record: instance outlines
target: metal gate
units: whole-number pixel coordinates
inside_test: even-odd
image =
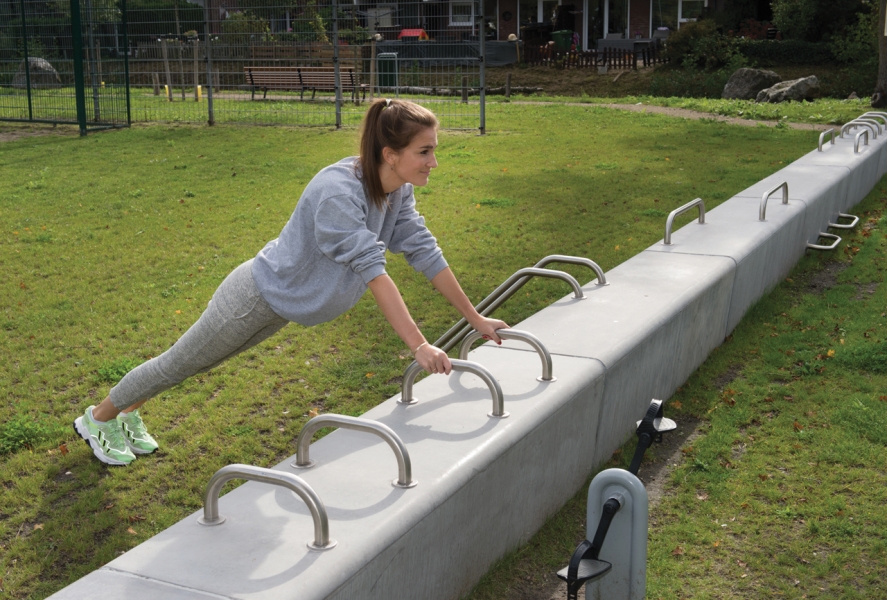
[[[0,120],[68,124],[78,124],[82,135],[89,130],[126,126],[130,124],[125,0],[118,2],[106,0],[72,0],[55,3],[35,0],[13,0],[6,3],[0,2]]]

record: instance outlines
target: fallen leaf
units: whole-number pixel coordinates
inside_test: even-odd
[[[671,554],[674,556],[680,556],[684,554],[684,550],[681,546],[677,546],[672,552]]]
[[[137,535],[137,533],[133,528],[129,527],[128,529],[127,527],[127,533],[131,534],[132,535]]]
[[[677,409],[679,409],[678,410],[682,408],[682,403],[679,401],[675,401],[671,403],[672,408]]]
[[[35,524],[33,527],[34,530],[42,530],[44,529],[44,525],[42,524]]]
[[[375,373],[371,372],[367,372],[365,376],[366,378],[370,378],[374,377]]]
[[[314,408],[308,411],[308,415],[310,419],[311,418],[317,417],[319,413],[318,409]]]
[[[718,548],[720,544],[720,540],[716,540],[713,544],[713,547]]]
[[[106,510],[109,510],[114,507],[114,503],[111,503],[104,506],[105,511]]]
[[[747,564],[737,559],[736,562],[740,567],[744,568],[748,565]]]
[[[706,501],[709,497],[707,493],[703,492],[696,495],[696,498],[701,501]]]
[[[766,474],[759,474],[758,477],[759,477],[761,481],[765,481],[769,479],[770,477],[770,475]]]
[[[66,443],[62,443],[59,447],[59,451],[60,451],[62,455],[67,455],[69,451],[66,445]]]
[[[835,350],[833,349],[829,349],[826,355],[827,355],[827,357],[831,358],[835,356]]]
[[[803,430],[803,427],[799,422],[795,421],[793,425],[794,430],[799,432]]]
[[[146,520],[146,517],[139,515],[135,514],[137,515],[132,515],[128,517],[129,523],[133,523]]]

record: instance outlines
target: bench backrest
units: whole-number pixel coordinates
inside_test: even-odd
[[[334,67],[280,67],[246,66],[244,71],[250,84],[257,87],[266,88],[297,89],[301,88],[327,90],[335,90],[335,76]],[[348,89],[359,86],[359,78],[352,67],[340,67],[340,77],[343,88]]]

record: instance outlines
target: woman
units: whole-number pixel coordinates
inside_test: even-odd
[[[256,257],[239,266],[223,281],[199,320],[165,353],[146,362],[126,375],[97,407],[90,406],[73,424],[101,462],[113,465],[128,465],[138,454],[152,453],[159,447],[145,427],[137,409],[150,398],[199,372],[205,371],[270,337],[291,321],[308,326],[329,321],[353,307],[368,287],[389,323],[411,351],[422,368],[431,373],[450,373],[451,363],[445,352],[427,342],[411,317],[394,282],[385,272],[385,250],[404,254],[411,266],[424,274],[441,293],[483,337],[502,343],[495,330],[509,327],[502,321],[481,316],[474,308],[447,265],[441,251],[415,208],[414,186],[426,186],[431,170],[436,167],[437,119],[430,111],[414,103],[397,100],[379,100],[371,105],[363,122],[359,157],[347,158],[320,171],[306,187],[294,212],[278,238],[268,243]]]

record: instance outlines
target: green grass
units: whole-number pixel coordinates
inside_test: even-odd
[[[204,485],[215,470],[229,463],[274,464],[293,454],[295,438],[311,410],[357,415],[395,394],[409,355],[369,297],[332,323],[310,328],[290,325],[266,343],[153,399],[142,411],[162,450],[122,470],[101,466],[70,429],[70,420],[105,396],[112,381],[132,366],[167,349],[196,319],[223,277],[280,232],[306,183],[321,167],[356,151],[356,129],[145,126],[81,137],[36,136],[0,144],[0,251],[5,278],[0,293],[0,425],[16,447],[0,457],[0,575],[4,597],[41,599],[200,508]],[[629,114],[591,106],[502,106],[490,106],[488,136],[445,131],[440,133],[439,168],[417,194],[419,207],[470,297],[477,302],[515,271],[554,253],[588,256],[608,270],[662,237],[663,214],[699,196],[714,206],[815,147],[816,134]],[[453,324],[457,315],[399,256],[390,258],[389,269],[425,334],[433,340]],[[513,324],[570,292],[559,281],[534,280],[496,313]],[[594,275],[578,267],[560,266],[587,282]],[[25,427],[27,420],[47,426],[48,435]]]
[[[651,510],[648,555],[647,598],[882,598],[887,596],[887,488],[887,370],[884,366],[884,351],[887,346],[887,288],[883,285],[887,243],[887,177],[853,213],[863,215],[863,225],[845,237],[839,253],[809,254],[774,292],[754,306],[730,337],[666,404],[666,414],[701,418],[703,435],[682,450],[683,461],[670,473],[662,501]],[[527,545],[504,558],[475,589],[469,599],[520,598],[528,582],[552,581],[585,533],[586,486]],[[637,442],[630,439],[605,467],[627,467]]]

